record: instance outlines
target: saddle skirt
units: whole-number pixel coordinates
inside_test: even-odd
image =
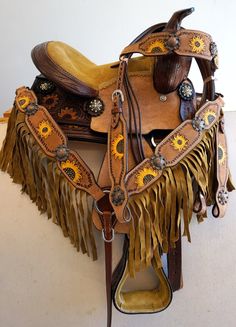
[[[19,183],[39,209],[61,227],[65,236],[69,236],[77,250],[86,253],[95,260],[97,253],[93,230],[93,224],[101,232],[104,240],[105,254],[107,306],[107,327],[111,326],[112,300],[117,309],[125,313],[148,313],[159,312],[167,308],[172,299],[172,292],[182,288],[181,249],[181,233],[191,240],[189,225],[194,212],[200,223],[207,215],[207,206],[212,206],[213,217],[223,217],[227,206],[229,192],[234,189],[229,173],[227,145],[224,127],[223,100],[221,95],[215,92],[214,74],[218,66],[218,50],[210,35],[200,31],[188,30],[181,27],[182,19],[193,12],[191,8],[176,12],[168,22],[155,25],[147,29],[122,51],[118,62],[98,66],[74,49],[64,43],[50,41],[36,46],[32,51],[32,58],[41,75],[37,76],[31,88],[21,87],[16,91],[16,97],[8,125],[7,134],[0,155],[0,168],[10,174],[14,182]],[[97,180],[85,160],[67,144],[69,139],[107,144],[107,149]],[[158,283],[155,289],[128,291],[124,289],[129,279],[152,265]],[[112,272],[112,244],[116,233],[124,234],[124,245],[122,257],[116,268]],[[197,61],[203,80],[203,92],[197,94],[188,75],[193,57]],[[162,256],[167,253],[168,277],[163,270]],[[132,58],[137,53],[142,56]]]

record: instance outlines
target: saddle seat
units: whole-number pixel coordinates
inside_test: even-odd
[[[61,87],[77,95],[88,97],[95,97],[99,94],[98,90],[110,84],[117,79],[118,62],[115,62],[102,65],[97,65],[88,59],[88,58],[78,51],[65,43],[57,41],[50,41],[37,45],[32,51],[32,58],[35,65],[41,73]],[[146,57],[139,57],[130,60],[129,69],[130,73],[135,72],[146,72],[151,73],[153,65],[153,59]]]

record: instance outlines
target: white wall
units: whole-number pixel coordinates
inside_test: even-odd
[[[49,0],[23,0],[19,1],[7,0],[0,0],[0,38],[1,42],[0,59],[1,90],[0,95],[0,114],[11,106],[16,88],[21,85],[31,85],[37,72],[31,61],[30,52],[34,45],[47,40],[61,40],[72,45],[98,64],[116,60],[120,51],[137,35],[152,24],[168,20],[173,11],[193,6],[197,11],[184,21],[184,27],[202,30],[211,33],[218,44],[220,55],[220,69],[217,73],[217,90],[225,95],[226,105],[226,110],[235,110],[234,99],[234,85],[233,78],[236,69],[233,60],[236,50],[235,42],[236,20],[234,16],[236,9],[236,2],[232,0],[201,0],[197,1],[183,0],[176,1],[168,0],[163,1],[155,0],[118,0],[83,0]],[[196,88],[200,91],[200,78]]]

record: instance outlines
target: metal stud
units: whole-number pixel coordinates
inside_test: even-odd
[[[219,191],[218,196],[218,200],[221,205],[223,205],[227,204],[229,196],[228,193],[229,192],[224,189],[223,189]]]
[[[67,146],[65,145],[60,145],[55,149],[56,159],[61,162],[64,161],[66,161],[68,158],[69,154],[69,150]]]
[[[180,96],[183,100],[187,100],[188,101],[193,99],[194,96],[194,92],[195,93],[192,85],[188,82],[182,82],[179,87],[178,92]]]
[[[86,111],[92,116],[97,117],[95,116],[99,116],[103,113],[104,109],[104,104],[102,100],[97,98],[98,99],[94,99],[86,103]]]
[[[55,89],[56,88],[55,84],[51,81],[46,79],[42,79],[37,86],[38,91],[42,94],[44,95],[48,95],[52,93]]]
[[[198,132],[200,132],[204,130],[206,126],[205,125],[205,121],[201,118],[198,116],[197,116],[193,118],[192,121],[192,127]]]
[[[29,116],[34,115],[38,110],[38,104],[34,102],[32,103],[30,103],[25,109],[25,113]]]
[[[151,166],[155,169],[160,170],[161,170],[166,166],[166,162],[164,157],[162,155],[158,154],[157,155],[153,155],[150,159]]]
[[[210,50],[212,57],[216,56],[218,53],[218,51],[217,46],[215,42],[211,42],[210,45]]]
[[[167,96],[165,95],[160,95],[160,100],[161,102],[165,102],[167,100]]]

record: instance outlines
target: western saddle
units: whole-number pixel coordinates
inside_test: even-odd
[[[168,22],[155,25],[146,30],[121,52],[118,62],[98,66],[74,49],[64,43],[51,41],[36,46],[32,51],[32,59],[41,74],[37,76],[31,88],[23,87],[18,89],[8,126],[7,135],[0,154],[0,168],[10,174],[14,182],[21,184],[23,189],[37,205],[41,212],[45,212],[62,228],[64,235],[69,237],[78,250],[96,259],[97,255],[92,225],[102,232],[105,248],[107,310],[107,327],[111,326],[112,300],[117,309],[125,313],[148,313],[159,312],[167,308],[172,299],[172,292],[182,287],[181,255],[181,232],[190,240],[189,223],[194,212],[199,222],[207,216],[207,206],[212,206],[213,217],[223,217],[228,201],[228,192],[234,189],[229,176],[227,147],[224,130],[223,105],[222,96],[214,91],[214,74],[218,66],[218,50],[210,35],[200,31],[183,29],[181,25],[182,19],[193,12],[191,8],[176,12]],[[107,150],[97,180],[87,164],[76,151],[70,150],[67,138],[98,143],[107,143]],[[125,291],[126,282],[149,267],[153,267],[158,283],[153,290]],[[112,273],[112,244],[116,233],[124,233],[123,256]],[[204,86],[202,93],[196,93],[188,74],[194,57],[201,72]],[[168,274],[163,269],[162,256],[167,252]],[[132,59],[133,53],[142,55]],[[92,209],[89,200],[92,196],[93,202]]]

